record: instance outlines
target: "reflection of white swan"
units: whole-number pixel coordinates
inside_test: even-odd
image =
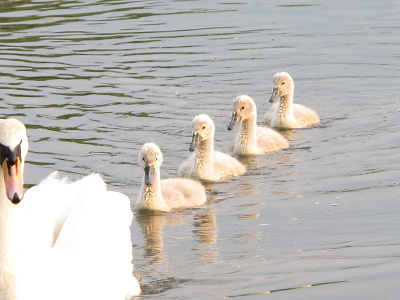
[[[294,85],[292,78],[288,73],[285,72],[275,73],[273,80],[274,87],[272,95],[269,102],[273,102],[279,98],[279,99],[266,114],[264,121],[265,124],[272,127],[281,128],[299,128],[308,127],[321,121],[315,111],[302,105],[293,103]]]
[[[214,137],[215,127],[211,118],[205,114],[200,114],[193,119],[192,124],[192,129],[193,133],[192,142],[189,149],[191,151],[195,151],[186,161],[182,163],[178,171],[179,176],[188,177],[205,180],[209,180],[213,181],[220,180],[230,176],[237,176],[246,172],[246,168],[236,159],[227,154],[214,150]]]
[[[256,106],[252,98],[246,95],[241,95],[236,98],[233,103],[233,112],[231,121],[228,126],[228,130],[232,130],[235,125],[241,122],[241,127],[235,140],[234,149],[233,148],[234,153],[239,155],[254,154],[261,154],[269,152],[273,152],[288,147],[289,145],[286,139],[276,131],[270,128],[257,126],[257,111]]]
[[[125,295],[141,293],[137,280],[132,275],[132,247],[129,228],[132,220],[129,199],[123,194],[107,191],[105,184],[99,175],[94,174],[72,183],[57,179],[57,175],[53,174],[40,184],[26,192],[24,197],[23,184],[24,159],[28,151],[28,142],[24,125],[15,119],[0,120],[0,154],[3,173],[0,180],[0,298],[9,300],[40,299],[125,299]]]
[[[140,194],[135,205],[135,210],[151,210],[170,211],[173,209],[184,207],[193,207],[203,204],[206,200],[206,195],[205,190],[200,182],[185,178],[173,178],[160,180],[160,168],[163,161],[163,157],[160,149],[155,143],[146,143],[142,148],[139,154],[138,161],[144,170],[144,175]]]

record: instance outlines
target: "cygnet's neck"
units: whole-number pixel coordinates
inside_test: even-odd
[[[286,95],[281,96],[280,98],[278,114],[277,115],[278,123],[291,123],[296,121],[294,116],[293,107],[293,90],[292,92]]]
[[[212,134],[210,137],[200,142],[196,149],[196,157],[195,161],[196,165],[196,172],[199,178],[208,178],[213,177],[214,171],[214,137]]]
[[[257,147],[257,124],[256,119],[257,121],[257,116],[256,112],[249,117],[241,122],[241,127],[238,134],[237,142],[235,146],[235,152],[239,154],[241,153],[244,154],[251,152],[254,152]]]
[[[150,186],[145,183],[145,176],[143,176],[140,198],[140,209],[157,210],[166,210],[166,205],[162,195],[160,175],[160,168],[155,168],[153,175],[153,182]]]
[[[17,299],[16,291],[17,291],[16,273],[17,269],[17,257],[18,233],[17,235],[18,225],[16,219],[18,206],[15,205],[6,197],[4,180],[0,177],[0,245],[0,291],[1,299],[8,299],[12,300]]]

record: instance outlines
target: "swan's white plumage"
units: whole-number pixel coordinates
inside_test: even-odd
[[[214,123],[208,115],[204,114],[200,114],[192,120],[192,130],[193,132],[192,143],[189,149],[194,152],[187,160],[183,162],[179,168],[178,173],[179,176],[204,180],[217,181],[232,176],[238,176],[246,172],[245,166],[232,156],[222,152],[214,150],[214,138],[215,128]]]
[[[142,148],[139,154],[138,161],[145,172],[142,183],[141,190],[135,205],[135,210],[149,210],[170,211],[174,209],[199,206],[206,202],[206,193],[204,188],[200,182],[185,178],[172,178],[160,180],[160,168],[163,161],[163,157],[160,149],[155,143],[146,143]]]
[[[227,129],[231,131],[236,124],[240,123],[240,128],[235,139],[233,152],[238,155],[257,154],[262,154],[275,151],[289,147],[288,141],[278,132],[270,128],[257,126],[257,112],[256,105],[252,98],[246,95],[240,95],[233,102],[233,112],[231,121]]]
[[[104,182],[99,174],[92,174],[74,182],[58,177],[57,173],[53,173],[38,185],[28,190],[20,203],[14,206],[6,197],[4,180],[0,178],[0,240],[0,299],[14,300],[35,299],[105,299],[124,299],[128,295],[137,295],[140,291],[139,284],[132,274],[132,247],[129,227],[132,219],[129,200],[125,195],[107,190]],[[7,144],[11,139],[1,137],[1,133],[8,130],[12,122],[7,124],[3,119],[0,123],[0,144]],[[26,133],[15,131],[23,136],[18,139],[26,139]]]
[[[285,72],[275,73],[273,80],[274,87],[273,92],[269,101],[271,103],[278,100],[265,115],[264,123],[270,127],[281,128],[300,128],[307,127],[319,123],[320,119],[317,113],[313,110],[300,104],[293,103],[294,85],[292,78],[288,73]]]

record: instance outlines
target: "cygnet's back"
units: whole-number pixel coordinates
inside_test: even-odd
[[[186,207],[193,207],[201,205],[206,201],[206,195],[205,190],[201,183],[197,181],[191,179],[183,178],[170,178],[161,180],[161,184],[162,194],[164,199],[167,203],[169,207],[173,208]]]
[[[204,114],[200,114],[192,120],[192,129],[193,133],[192,140],[189,150],[194,152],[187,160],[182,163],[178,171],[178,175],[180,176],[204,180],[217,181],[233,176],[238,176],[246,172],[246,167],[237,160],[237,159],[225,153],[214,150],[214,136],[215,128],[214,123],[208,115]]]
[[[201,183],[190,179],[182,178],[160,179],[160,170],[163,160],[161,151],[157,145],[153,143],[146,143],[142,148],[138,158],[138,162],[144,171],[144,175],[141,190],[134,208],[137,210],[151,210],[170,211],[176,209],[201,205],[206,202],[206,193],[204,188]]]

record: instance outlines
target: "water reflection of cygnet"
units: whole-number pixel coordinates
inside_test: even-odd
[[[196,214],[193,221],[195,238],[199,243],[206,244],[212,244],[216,243],[217,239],[217,225],[215,213],[215,208],[207,208],[200,213]]]
[[[164,263],[168,263],[168,260],[163,250],[164,247],[163,242],[162,230],[165,225],[180,225],[185,223],[184,216],[176,214],[169,214],[158,212],[150,212],[141,213],[136,215],[136,219],[140,226],[146,242],[145,249],[145,256],[148,260],[150,265]]]
[[[290,146],[292,146],[293,140],[296,139],[298,134],[298,130],[292,129],[277,129],[278,132],[285,138],[289,141]]]
[[[195,228],[193,231],[195,236],[193,237],[200,243],[195,246],[194,250],[198,252],[203,260],[207,262],[216,262],[219,258],[219,254],[216,245],[218,237],[218,230],[215,209],[210,207],[207,208],[207,209],[195,215],[193,224]]]
[[[252,155],[238,156],[239,161],[243,163],[246,167],[248,169],[248,173],[253,174],[259,172],[263,172],[267,171],[272,168],[282,168],[279,166],[283,165],[287,167],[283,168],[286,170],[292,166],[294,161],[291,152],[287,150],[282,150],[284,151],[279,151],[274,153],[263,155]]]
[[[187,213],[173,213],[151,212],[141,213],[136,215],[136,219],[140,226],[146,242],[145,249],[145,257],[149,262],[150,265],[159,264],[168,264],[168,257],[164,251],[163,232],[164,226],[174,226],[183,225],[192,222],[194,227],[193,232],[194,236],[194,240],[201,244],[205,244],[207,245],[216,243],[217,237],[217,223],[214,209],[206,207],[206,208]]]

